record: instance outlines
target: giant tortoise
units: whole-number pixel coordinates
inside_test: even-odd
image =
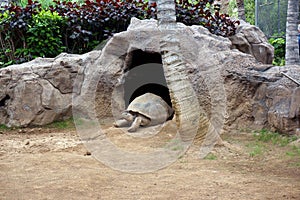
[[[121,119],[116,121],[114,124],[115,127],[119,127],[130,126],[128,129],[129,132],[134,132],[141,126],[150,126],[164,123],[169,117],[173,115],[173,110],[161,97],[156,95],[152,93],[146,93],[140,96],[139,96],[132,101],[129,105],[127,109],[121,114]]]

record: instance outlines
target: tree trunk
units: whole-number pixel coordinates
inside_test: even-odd
[[[243,20],[246,21],[245,13],[244,0],[236,0],[238,11],[238,18]]]
[[[286,65],[290,65],[299,64],[299,49],[297,36],[298,36],[297,26],[298,26],[299,6],[299,0],[288,0],[287,20],[286,25],[286,50],[285,59]]]
[[[158,22],[158,26],[161,32],[160,50],[161,50],[164,73],[169,90],[172,102],[172,105],[175,111],[177,125],[179,129],[179,133],[181,138],[184,142],[191,142],[196,134],[198,129],[199,115],[199,105],[198,100],[190,82],[186,71],[186,67],[180,56],[180,46],[179,35],[177,32],[178,28],[177,27],[175,11],[175,5],[174,0],[162,0],[158,1],[157,10]]]
[[[229,11],[229,0],[215,0],[215,2],[219,3],[221,5],[220,10],[221,13],[227,13],[228,15]]]
[[[175,5],[174,0],[159,0],[157,5],[158,27],[161,32],[160,50],[161,50],[164,73],[169,90],[173,108],[175,112],[176,121],[179,135],[177,134],[184,148],[188,148],[196,138],[196,142],[201,145],[199,155],[201,159],[208,154],[219,139],[219,134],[218,130],[208,118],[206,114],[199,104],[197,96],[189,79],[186,64],[181,56],[180,49],[180,37],[184,37],[184,33],[181,33],[177,26],[175,12]]]

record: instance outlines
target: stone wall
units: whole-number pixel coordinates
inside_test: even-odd
[[[94,95],[88,95],[76,102],[76,106],[82,110],[87,110],[95,105],[98,117],[110,117],[114,114],[113,107],[117,105],[124,106],[124,98],[116,99],[113,95],[115,88],[120,88],[124,82],[130,63],[130,56],[135,49],[145,52],[160,53],[159,42],[159,31],[154,20],[142,20],[133,19],[131,24],[127,31],[115,35],[107,44],[102,51],[93,51],[83,55],[74,55],[62,54],[55,58],[40,58],[30,62],[19,65],[14,65],[0,70],[0,124],[5,124],[9,126],[20,126],[41,125],[72,116],[72,98],[80,97],[89,92],[88,85],[98,85]],[[203,27],[197,26],[188,27],[180,23],[181,39],[181,50],[183,59],[187,64],[187,74],[196,93],[201,106],[209,117],[218,115],[215,109],[219,106],[222,111],[226,106],[225,126],[227,130],[247,128],[260,128],[267,127],[284,133],[293,134],[299,126],[299,107],[300,103],[299,92],[299,87],[288,79],[280,75],[282,71],[300,80],[300,66],[282,67],[262,64],[258,58],[244,52],[232,47],[237,44],[228,39],[213,35]],[[251,41],[249,34],[258,36],[262,33],[255,28],[250,28],[248,33],[246,27],[240,36],[241,40]],[[267,62],[272,56],[272,48],[268,47],[264,40],[261,40],[259,45],[264,46],[269,50],[265,52],[263,59]],[[225,93],[218,94],[214,87],[212,80],[224,86]],[[94,105],[87,103],[86,98],[96,99]],[[224,99],[226,100],[226,105],[217,105]],[[116,91],[122,92],[122,89]]]

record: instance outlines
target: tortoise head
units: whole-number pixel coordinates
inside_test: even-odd
[[[124,111],[122,114],[122,118],[128,121],[129,122],[133,122],[136,116],[135,114],[128,111]]]

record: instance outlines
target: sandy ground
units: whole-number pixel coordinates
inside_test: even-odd
[[[136,174],[114,170],[95,159],[86,149],[74,128],[61,130],[48,128],[28,128],[0,132],[0,199],[127,199],[220,199],[224,200],[231,199],[300,199],[300,167],[294,164],[300,161],[298,157],[291,157],[286,155],[291,147],[276,147],[271,144],[267,144],[262,154],[250,156],[249,144],[254,140],[251,133],[227,134],[222,136],[225,145],[216,146],[210,155],[205,159],[197,159],[198,145],[192,145],[185,155],[181,157],[174,163],[165,168],[150,173]],[[133,146],[139,142],[122,139],[120,131],[110,128],[110,138],[126,146]],[[145,145],[149,145],[148,141]]]

